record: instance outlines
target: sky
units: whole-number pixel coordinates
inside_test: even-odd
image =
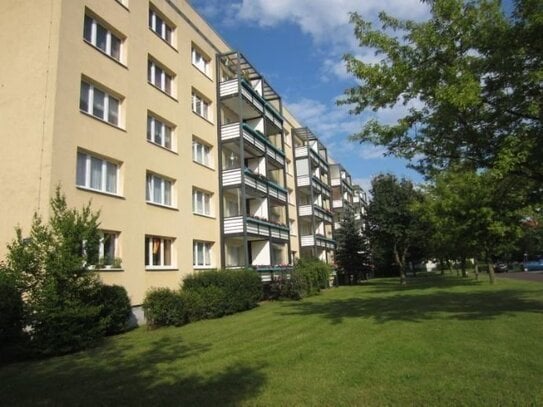
[[[376,22],[378,14],[382,10],[394,16],[421,21],[429,17],[428,7],[418,0],[190,0],[192,4],[226,41],[232,48],[241,52],[266,79],[282,98],[284,106],[305,126],[309,127],[327,147],[330,155],[350,172],[354,183],[359,184],[368,192],[371,180],[376,174],[389,172],[422,183],[422,177],[415,171],[407,168],[408,161],[384,155],[385,147],[348,141],[348,136],[359,131],[367,120],[375,116],[380,122],[393,123],[407,108],[400,104],[392,108],[376,112],[365,112],[360,115],[349,115],[347,107],[337,107],[336,100],[343,95],[344,90],[357,84],[355,79],[345,71],[342,55],[350,53],[366,61],[378,61],[372,51],[359,48],[349,21],[349,12],[358,11],[364,19]]]

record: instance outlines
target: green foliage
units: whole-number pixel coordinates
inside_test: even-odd
[[[543,170],[540,161],[543,151],[543,104],[541,34],[543,30],[543,3],[539,0],[517,0],[512,15],[506,15],[499,0],[425,0],[430,9],[430,19],[419,22],[395,18],[383,13],[379,14],[380,26],[376,27],[357,13],[350,15],[355,35],[361,47],[372,49],[382,60],[378,63],[365,62],[350,54],[345,57],[348,69],[361,83],[345,92],[345,97],[340,103],[351,105],[354,114],[391,107],[401,103],[408,106],[407,112],[393,124],[370,120],[353,139],[385,146],[393,154],[410,159],[421,156],[416,168],[430,175],[445,168],[450,168],[461,163],[467,163],[474,168],[492,168],[504,178],[516,181],[509,185],[516,190],[533,191],[531,198],[540,199],[543,194],[539,187],[543,179]]]
[[[153,327],[173,325],[178,326],[198,320],[216,318],[254,308],[262,296],[262,286],[260,276],[254,270],[244,269],[232,270],[207,270],[192,274],[186,277],[180,290],[176,291],[164,288],[151,290],[146,296],[143,307],[148,324]]]
[[[20,341],[22,333],[23,307],[23,302],[15,281],[12,277],[7,274],[1,264],[0,267],[0,349],[4,349],[5,346],[16,344]]]
[[[106,335],[112,335],[120,333],[127,329],[127,325],[131,312],[131,306],[129,297],[125,288],[117,285],[100,285],[97,290],[96,294],[93,299],[93,303],[98,306],[101,306],[100,316],[104,325]]]
[[[301,258],[296,264],[290,274],[285,273],[272,281],[269,286],[268,293],[268,298],[273,299],[286,299],[299,300],[305,297],[315,295],[319,293],[321,289],[326,289],[329,285],[329,280],[332,270],[331,266],[315,258]]]
[[[368,247],[366,247],[365,241],[360,232],[361,228],[361,224],[356,220],[353,212],[349,210],[344,215],[340,223],[340,228],[336,230],[336,234],[335,238],[337,245],[335,256],[336,262],[339,268],[338,273],[345,277],[352,275],[356,281],[361,280],[366,271],[369,262],[368,255]]]
[[[178,292],[167,288],[157,288],[149,291],[146,296],[142,306],[147,323],[149,327],[174,326],[181,326],[187,322],[185,308],[181,297]]]
[[[85,348],[94,344],[106,333],[115,333],[123,329],[129,312],[129,302],[125,291],[119,287],[105,287],[99,280],[96,274],[87,269],[89,264],[95,264],[98,258],[98,245],[100,237],[98,229],[98,213],[93,213],[89,204],[80,210],[68,208],[65,198],[58,187],[51,201],[51,214],[49,223],[44,223],[40,217],[35,213],[28,238],[24,238],[21,228],[16,228],[16,237],[8,246],[7,261],[3,273],[15,282],[19,294],[24,300],[22,325],[28,328],[26,353],[44,355],[62,354]]]

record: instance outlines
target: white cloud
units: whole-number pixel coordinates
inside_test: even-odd
[[[358,154],[360,158],[367,160],[374,159],[380,159],[384,158],[387,151],[386,147],[369,144],[362,144],[360,146]]]

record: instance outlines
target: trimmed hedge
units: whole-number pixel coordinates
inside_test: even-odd
[[[207,270],[186,276],[181,289],[177,291],[166,289],[153,289],[147,293],[143,306],[144,313],[149,326],[156,327],[173,325],[178,326],[198,320],[216,318],[254,308],[262,297],[262,288],[260,276],[253,270]]]

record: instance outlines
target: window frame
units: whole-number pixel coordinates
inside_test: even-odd
[[[212,111],[211,107],[212,105],[211,101],[199,93],[193,90],[192,93],[191,104],[193,112],[200,117],[212,123]],[[200,109],[196,108],[200,105]]]
[[[193,269],[208,269],[213,267],[213,260],[212,251],[213,243],[205,241],[193,240]],[[200,264],[200,254],[203,261]]]
[[[117,258],[120,258],[120,253],[119,246],[120,232],[107,230],[100,230],[99,232],[101,236],[99,243],[99,259],[104,259],[104,263],[101,263],[107,268],[115,268],[113,266]],[[113,256],[109,262],[105,262],[106,257],[105,254],[105,248],[104,243],[106,235],[109,235],[113,237]],[[117,267],[118,270],[121,267]]]
[[[176,208],[175,189],[175,180],[155,173],[153,172],[147,171],[146,176],[146,203],[154,205],[157,205],[169,208]],[[154,201],[155,193],[155,181],[160,181],[160,202]],[[169,183],[169,196],[170,204],[166,203],[167,199],[166,187]]]
[[[95,84],[92,82],[82,77],[80,84],[80,102],[79,107],[81,112],[108,124],[121,129],[122,115],[122,103],[123,101],[121,97],[114,95],[103,87]],[[97,103],[96,96],[97,91],[103,93],[102,116],[99,115],[95,112]],[[117,104],[116,111],[115,121],[111,121],[111,109],[109,108],[113,100]],[[83,100],[86,93],[87,100]],[[84,108],[84,104],[86,104],[86,109]],[[88,88],[84,91],[84,87]]]
[[[176,269],[175,244],[175,238],[153,235],[147,235],[146,233],[144,243],[144,261],[146,270],[169,270]],[[158,252],[159,258],[158,264],[154,264],[154,254],[153,244],[158,241],[159,243]],[[166,258],[166,246],[168,246],[169,254],[169,264],[165,264]]]
[[[112,29],[110,25],[103,20],[97,17],[87,9],[84,16],[83,37],[84,41],[109,57],[118,62],[124,65],[124,43],[127,37],[120,35]],[[106,33],[106,42],[104,48],[100,47],[98,40],[98,27],[102,28]],[[113,54],[113,39],[117,40],[119,44],[118,57]],[[87,38],[87,23],[90,19],[90,38]]]
[[[176,97],[175,88],[175,80],[176,76],[173,72],[157,61],[153,58],[149,57],[148,60],[148,75],[147,79],[149,84],[171,97],[174,98]],[[157,75],[157,70],[159,75],[159,82],[161,83],[156,83]]]
[[[193,186],[192,201],[192,208],[193,214],[210,217],[213,217],[213,209],[212,200],[213,194],[210,192],[194,187]],[[201,204],[202,212],[199,212],[199,201],[201,198]]]
[[[173,152],[177,152],[176,151],[175,126],[161,118],[158,117],[154,114],[148,111],[147,116],[147,133],[146,137],[147,141],[153,144]],[[159,124],[161,128],[160,133],[161,140],[164,141],[161,143],[157,142],[156,139],[157,134],[156,131],[157,124]],[[166,141],[168,134],[169,129],[169,141],[170,146],[168,148]]]
[[[196,138],[193,138],[192,145],[192,158],[193,162],[197,163],[206,167],[213,169],[213,160],[212,151],[213,147],[208,144],[203,142]],[[200,149],[203,160],[199,162],[198,157],[199,149]]]
[[[193,66],[209,78],[212,79],[212,74],[211,63],[212,61],[210,57],[198,47],[193,44],[191,50],[191,62]],[[198,60],[203,61],[203,65],[202,67]]]
[[[76,165],[76,186],[79,188],[95,192],[116,196],[122,196],[120,193],[120,169],[121,163],[110,160],[86,151],[78,150],[77,152]],[[93,159],[101,161],[100,176],[100,187],[98,188],[93,187],[92,174],[92,161]],[[115,166],[115,192],[108,191],[108,164]],[[84,157],[84,173],[82,174],[84,179],[84,184],[79,184],[80,178],[80,157]]]
[[[148,25],[149,29],[165,42],[169,45],[175,48],[174,35],[176,28],[167,18],[154,7],[150,5],[148,16]],[[161,21],[160,33],[157,27],[158,24],[157,19]]]

